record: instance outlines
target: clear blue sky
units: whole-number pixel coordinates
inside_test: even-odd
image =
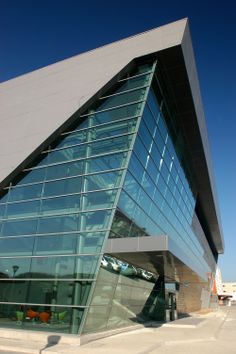
[[[213,0],[170,0],[166,1],[160,0],[66,0],[0,0],[0,82],[4,81],[44,66],[105,44],[185,17],[189,18],[192,37],[195,53],[210,142],[222,222],[226,246],[225,254],[220,257],[220,264],[224,281],[236,281],[236,194],[235,190],[236,182],[236,83],[236,2],[232,0],[217,1]]]

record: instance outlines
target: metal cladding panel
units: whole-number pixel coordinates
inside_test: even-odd
[[[0,183],[6,179],[12,172],[56,130],[124,67],[135,58],[159,51],[163,49],[181,44],[187,20],[186,19],[116,42],[57,63],[0,84],[0,122],[1,126],[0,135]]]
[[[191,146],[193,140],[192,137],[191,129],[187,129],[187,136],[190,143],[190,150],[191,154],[199,191],[199,200],[202,209],[216,249],[218,253],[223,253],[224,249],[224,243],[217,197],[217,195],[213,173],[213,166],[212,162],[205,118],[200,89],[192,44],[189,26],[186,26],[185,32],[181,46],[183,54],[191,92],[195,111],[194,114],[198,127],[196,134],[197,144]],[[189,123],[185,122],[186,126]]]

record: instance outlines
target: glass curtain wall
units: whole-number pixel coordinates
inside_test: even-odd
[[[65,132],[39,156],[38,160],[22,172],[20,176],[7,187],[0,201],[0,325],[3,326],[72,333],[78,333],[82,317],[89,304],[89,299],[101,260],[104,241],[108,236],[124,173],[127,165],[139,120],[147,94],[153,72],[153,63],[139,66],[134,70],[125,75],[102,97],[96,101],[90,109],[78,118],[79,123],[73,130]]]
[[[206,253],[211,254],[209,246],[203,245],[192,226],[196,201],[176,151],[168,128],[165,119],[165,114],[168,110],[165,100],[161,93],[156,91],[156,82],[150,89],[137,134],[114,217],[109,238],[114,238],[168,235],[176,247],[177,256],[204,279],[212,267],[212,260],[207,260]],[[165,283],[163,274],[165,270],[161,269],[162,275],[152,273],[147,270],[108,255],[104,255],[96,284],[95,290],[83,330],[84,333],[95,332],[99,330],[105,330],[130,325],[139,322],[150,320],[165,320],[165,308],[168,308],[168,298],[165,299],[165,289],[169,297],[169,286]],[[130,270],[125,274],[122,269]],[[125,258],[125,254],[120,256]]]
[[[196,202],[185,174],[184,170],[176,153],[173,142],[165,121],[165,116],[163,112],[167,111],[164,98],[157,100],[157,96],[160,97],[160,92],[156,92],[156,85],[150,89],[141,122],[138,131],[128,169],[119,200],[111,232],[109,237],[131,237],[147,235],[155,236],[168,235],[176,246],[176,252],[181,248],[181,257],[185,264],[186,264],[204,278],[206,278],[206,274],[211,271],[209,264],[205,258],[206,251],[199,241],[198,237],[194,232],[192,225],[193,216]],[[121,219],[126,223],[126,227],[121,227]]]

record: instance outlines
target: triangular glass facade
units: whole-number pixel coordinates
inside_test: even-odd
[[[158,79],[158,64],[157,66],[140,121],[119,197],[109,236],[110,239],[120,239],[120,245],[123,238],[133,238],[150,236],[155,237],[167,236],[174,247],[177,256],[204,278],[211,270],[211,261],[205,258],[209,246],[200,242],[192,226],[195,204],[195,200],[184,170],[180,162],[181,154],[177,155],[173,142],[173,137],[167,124],[166,119],[169,114],[167,105],[162,94]],[[180,281],[175,270],[174,261],[169,268],[174,273],[165,274],[167,263],[171,262],[171,258],[154,249],[154,255],[145,254],[145,262],[136,250],[116,253],[112,248],[114,254],[104,254],[92,299],[83,328],[83,333],[89,333],[113,329],[131,325],[135,323],[155,320],[162,321],[168,317],[168,311],[172,311],[171,317],[176,309],[176,283]],[[159,262],[154,260],[159,257]]]
[[[100,264],[102,260],[104,243],[111,231],[111,227],[135,139],[154,71],[155,63],[141,65],[123,75],[103,97],[99,98],[88,110],[78,117],[78,123],[73,125],[73,130],[62,133],[54,143],[41,153],[37,161],[22,172],[6,189],[0,201],[0,310],[1,316],[0,325],[19,328],[43,330],[58,332],[78,333],[83,315],[89,305]]]

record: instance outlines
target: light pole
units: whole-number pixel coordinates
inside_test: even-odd
[[[13,278],[14,278],[17,271],[18,271],[19,267],[18,265],[14,265],[12,266],[13,270]]]

